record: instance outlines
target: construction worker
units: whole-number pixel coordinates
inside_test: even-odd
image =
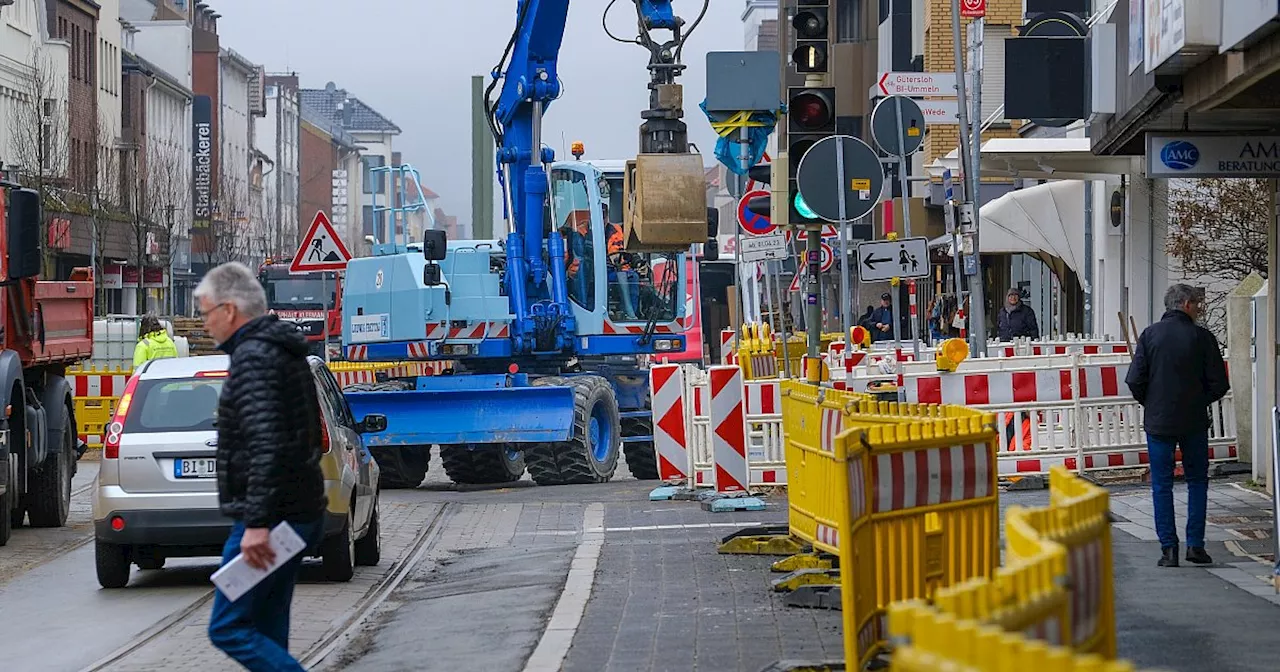
[[[629,257],[624,251],[624,236],[621,226],[609,222],[607,242],[608,263],[618,285],[621,304],[624,314],[624,319],[631,320],[638,319],[632,302],[631,291],[632,281],[634,274]]]
[[[155,359],[175,357],[179,356],[176,346],[159,320],[154,314],[147,314],[141,319],[139,327],[139,338],[135,348],[133,363],[135,369],[148,361]]]

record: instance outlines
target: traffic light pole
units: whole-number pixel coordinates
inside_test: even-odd
[[[970,317],[971,325],[970,334],[973,344],[973,351],[979,356],[986,356],[985,304],[977,232],[979,203],[978,191],[980,160],[970,148],[970,122],[966,94],[965,73],[960,15],[960,0],[951,0],[953,42],[956,72],[957,102],[960,131],[959,151],[964,172],[965,195],[973,213],[973,238],[974,253],[978,263],[978,274],[969,282],[971,302]],[[975,72],[975,87],[980,89],[981,75],[980,52],[974,60]],[[974,131],[980,141],[981,120],[978,119]],[[978,19],[977,32],[982,30],[982,19]],[[954,254],[962,254],[958,246]],[[963,308],[963,303],[959,295],[957,299]],[[958,222],[956,226],[963,226],[963,222]],[[981,34],[977,37],[980,45]]]

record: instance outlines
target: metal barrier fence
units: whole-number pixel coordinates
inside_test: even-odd
[[[91,449],[101,448],[106,426],[114,413],[115,406],[132,372],[132,368],[105,368],[89,367],[68,369],[66,375],[73,394],[75,418],[78,426],[78,437]],[[452,362],[332,362],[328,365],[341,387],[362,383],[375,383],[381,378],[390,378],[438,375],[452,368]]]
[[[941,588],[992,574],[998,563],[998,498],[995,463],[996,432],[994,415],[960,407],[872,402],[868,397],[784,380],[782,398],[789,490],[789,526],[791,535],[840,558],[840,578],[846,658],[863,666],[888,644],[884,610],[893,602],[930,597]]]
[[[1072,475],[1059,465],[1050,472],[1050,506],[1034,509],[1011,507],[1006,514],[1007,565],[999,570],[992,580],[978,579],[937,592],[931,605],[918,599],[889,606],[889,632],[893,644],[892,669],[907,672],[930,672],[943,669],[1000,672],[1013,669],[1046,669],[1086,672],[1118,672],[1135,670],[1131,663],[1115,661],[1116,635],[1107,492]]]
[[[784,452],[781,397],[781,381],[775,379],[759,381],[747,380],[742,383],[742,397],[744,401],[746,469],[747,484],[754,487],[784,485],[788,482]],[[713,391],[709,372],[693,367],[684,367],[685,390],[684,403],[688,411],[686,426],[688,427],[689,473],[693,474],[693,484],[697,487],[714,487],[717,462],[714,449],[715,444],[711,413]]]

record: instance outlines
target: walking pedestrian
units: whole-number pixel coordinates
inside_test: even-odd
[[[1033,339],[1039,339],[1040,333],[1035,312],[1032,308],[1021,301],[1021,292],[1017,287],[1008,289],[1006,305],[999,311],[997,335],[1000,341],[1009,341],[1019,337],[1027,337]]]
[[[138,332],[139,338],[134,351],[133,364],[134,370],[146,362],[154,359],[179,357],[179,353],[176,346],[155,314],[147,314],[140,320]]]
[[[1144,423],[1147,436],[1156,531],[1162,548],[1160,567],[1177,567],[1179,546],[1173,502],[1173,479],[1176,449],[1180,448],[1188,495],[1186,531],[1186,561],[1198,564],[1212,564],[1212,559],[1203,547],[1207,502],[1209,405],[1222,398],[1230,388],[1219,344],[1213,333],[1195,323],[1203,313],[1204,293],[1202,289],[1183,284],[1174,284],[1166,293],[1164,300],[1166,310],[1161,320],[1145,329],[1138,340],[1126,379],[1133,396],[1144,408]]]
[[[209,271],[194,292],[206,329],[231,360],[218,404],[217,475],[220,510],[234,522],[222,556],[223,566],[242,553],[249,565],[265,569],[275,559],[269,536],[275,525],[286,521],[310,548],[318,544],[323,533],[322,515],[327,503],[319,462],[321,438],[320,415],[316,390],[307,359],[308,348],[302,334],[267,311],[265,292],[247,266],[232,262]],[[212,643],[248,670],[303,670],[288,650],[290,609],[294,587],[304,553],[297,554],[233,603],[217,590],[207,631]]]

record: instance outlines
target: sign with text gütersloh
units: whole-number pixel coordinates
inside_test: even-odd
[[[923,237],[865,242],[858,245],[857,262],[860,280],[864,282],[886,281],[895,278],[913,278],[928,277],[930,273],[929,266],[928,238]]]
[[[318,211],[290,265],[290,273],[299,274],[303,273],[344,270],[351,256],[328,218],[323,211]]]
[[[987,3],[986,0],[961,0],[961,4],[960,16],[967,18],[981,18],[985,17]]]

